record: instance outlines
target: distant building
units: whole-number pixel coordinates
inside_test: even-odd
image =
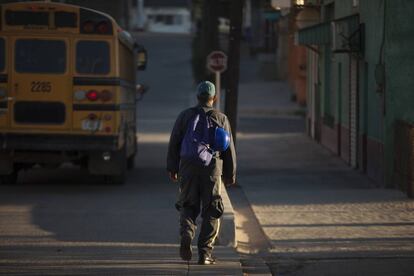
[[[249,43],[251,53],[256,54],[261,64],[264,79],[272,79],[287,80],[292,92],[292,99],[295,99],[300,105],[305,106],[307,102],[306,93],[306,86],[307,74],[306,70],[307,54],[306,47],[295,44],[295,34],[300,26],[319,22],[319,0],[246,0],[245,13],[250,14],[249,18],[245,16],[247,22],[245,22],[246,30],[246,39]]]
[[[152,32],[175,33],[191,33],[191,22],[190,1],[186,0],[145,0],[144,3],[145,25],[145,30]]]

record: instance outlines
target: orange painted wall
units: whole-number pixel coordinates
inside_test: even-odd
[[[302,46],[295,45],[294,39],[294,35],[290,33],[289,38],[288,66],[288,81],[296,97],[297,102],[301,105],[306,105],[306,66],[307,62],[306,57],[306,48]]]

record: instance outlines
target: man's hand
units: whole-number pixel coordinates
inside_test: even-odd
[[[171,181],[176,182],[178,182],[178,174],[174,172],[167,172],[169,173],[169,177]]]
[[[223,178],[223,182],[225,185],[226,186],[231,186],[236,184],[235,178]]]

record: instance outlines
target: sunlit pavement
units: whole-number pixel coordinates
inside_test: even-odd
[[[196,266],[197,253],[189,264],[178,257],[178,214],[174,207],[177,191],[177,185],[168,181],[165,166],[166,151],[169,132],[176,117],[180,111],[194,101],[194,89],[191,76],[190,57],[190,37],[184,36],[143,35],[140,42],[148,49],[149,57],[148,71],[140,75],[140,80],[152,87],[138,107],[139,151],[136,161],[136,168],[128,174],[128,182],[122,186],[105,185],[101,177],[91,177],[85,172],[69,166],[54,170],[39,169],[21,173],[17,186],[0,186],[0,274],[5,275],[181,275],[241,275],[239,257],[232,248],[218,246],[215,252],[220,262],[215,266]]]
[[[240,188],[229,191],[237,213],[237,219],[239,251],[245,254],[246,261],[261,259],[267,264],[275,275],[413,275],[414,267],[414,202],[397,190],[377,189],[367,177],[350,168],[341,160],[303,134],[305,124],[303,118],[291,115],[298,114],[298,107],[289,101],[290,95],[286,84],[278,82],[262,82],[258,76],[254,78],[256,64],[246,57],[242,61],[242,74],[249,75],[251,79],[241,83],[239,104],[240,108],[238,143],[239,173]],[[248,207],[254,212],[249,215]],[[242,203],[247,200],[250,206]]]

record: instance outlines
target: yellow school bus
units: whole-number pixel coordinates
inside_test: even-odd
[[[136,135],[136,102],[137,94],[136,71],[146,69],[146,50],[137,44],[130,34],[122,30],[111,17],[98,11],[77,6],[50,2],[21,2],[0,5],[0,179],[2,183],[16,183],[19,170],[40,166],[57,167],[63,163],[70,162],[87,168],[92,175],[103,175],[109,183],[124,183],[127,168],[133,167],[134,156],[137,150]]]

